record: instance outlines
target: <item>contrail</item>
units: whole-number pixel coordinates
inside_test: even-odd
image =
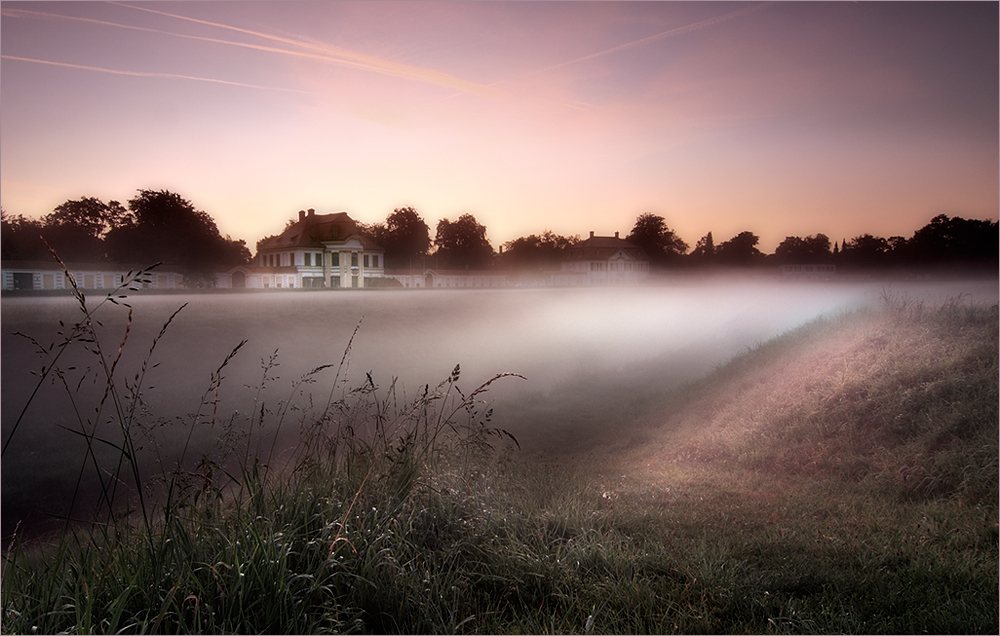
[[[766,2],[741,9],[719,16],[673,29],[584,56],[537,70],[532,73],[540,73],[560,68],[607,55],[631,48],[648,44],[660,40],[710,27],[720,23],[746,15],[769,7],[772,3]]]
[[[369,70],[368,66],[351,62],[347,60],[333,60],[328,56],[302,52],[261,45],[201,36],[191,35],[120,23],[76,16],[69,16],[19,9],[3,8],[3,15],[10,17],[39,17],[45,19],[58,19],[82,22],[125,29],[171,36],[180,38],[219,44],[316,60],[324,62],[332,61],[341,65],[364,70]]]
[[[191,35],[90,18],[71,16],[4,7],[3,14],[9,17],[36,17],[77,21],[132,30],[154,33],[176,37],[308,59],[359,70],[384,74],[480,95],[498,95],[498,90],[436,71],[402,64],[358,53],[331,45],[321,44],[259,32],[228,25],[116,2],[109,2],[121,7],[228,30],[284,44],[306,50],[300,51],[222,39]]]
[[[320,54],[319,59],[353,68],[386,74],[476,94],[496,94],[495,90],[488,87],[437,71],[398,63],[327,44],[321,44],[302,39],[289,38],[247,29],[226,24],[209,21],[119,2],[109,2],[114,5],[194,23],[232,31],[297,47]],[[216,42],[293,54],[294,52],[281,49],[271,49],[227,41]]]
[[[154,72],[134,71],[129,71],[92,66],[67,63],[8,55],[4,54],[0,58],[25,62],[104,73],[129,76],[191,80],[264,90],[304,93],[309,92],[296,89],[274,87],[251,84],[219,79],[179,74]]]

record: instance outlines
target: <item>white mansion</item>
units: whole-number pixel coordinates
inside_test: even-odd
[[[265,238],[258,243],[258,250],[251,265],[237,267],[216,276],[216,286],[223,288],[354,288],[364,288],[368,280],[384,277],[384,253],[382,248],[360,234],[356,222],[344,212],[317,215],[313,209],[298,212],[298,220],[289,224],[281,234]]]
[[[552,277],[552,284],[563,285],[592,285],[627,284],[641,281],[649,276],[649,258],[640,247],[620,237],[617,231],[613,237],[596,236],[591,230],[589,238],[568,249],[567,258],[561,263],[561,271]]]

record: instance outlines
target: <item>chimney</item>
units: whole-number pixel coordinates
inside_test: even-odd
[[[617,230],[614,234],[615,238],[618,239],[619,237],[619,233]]]
[[[308,209],[308,217],[314,217],[315,213],[315,211],[313,208],[309,208],[311,209]]]
[[[591,231],[589,232],[590,238],[594,238],[594,231]]]
[[[300,210],[298,213],[298,218],[299,222],[303,221],[305,217],[305,213],[306,214],[304,210]]]

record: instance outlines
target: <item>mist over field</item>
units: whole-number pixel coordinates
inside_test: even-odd
[[[518,373],[526,378],[502,378],[483,398],[494,403],[497,422],[517,435],[528,452],[586,448],[574,422],[589,418],[592,426],[608,418],[627,435],[628,419],[645,392],[684,385],[745,350],[817,317],[879,301],[886,294],[934,303],[961,296],[995,304],[998,294],[996,280],[895,284],[873,283],[796,284],[749,278],[690,280],[638,288],[370,291],[307,293],[137,295],[127,300],[135,310],[121,366],[130,382],[168,317],[186,303],[157,344],[141,389],[152,420],[168,422],[197,410],[214,371],[242,340],[248,341],[224,370],[218,411],[248,417],[262,376],[261,362],[277,352],[277,364],[263,396],[268,409],[291,397],[291,384],[316,366],[334,364],[319,374],[300,400],[325,401],[350,338],[360,323],[346,366],[347,386],[356,387],[370,379],[384,392],[396,377],[397,394],[411,397],[447,378],[456,364],[461,366],[460,388],[467,393],[498,373]],[[47,380],[31,404],[3,459],[3,535],[8,536],[22,517],[38,524],[40,511],[63,515],[83,459],[81,440],[59,427],[80,428],[65,388]],[[2,303],[2,422],[5,441],[36,383],[44,362],[24,333],[44,346],[59,341],[60,320],[68,327],[83,315],[70,297],[8,297]],[[88,370],[97,360],[77,347],[59,362],[73,390],[82,418],[90,417],[103,384],[100,375]],[[126,309],[107,305],[97,314],[104,351],[114,354],[126,328]],[[582,400],[571,400],[580,413],[562,407],[574,387],[604,387],[606,392],[587,389],[602,405],[595,409]],[[196,446],[213,444],[216,432],[201,429],[193,439]],[[173,447],[167,434],[164,449],[168,457]],[[640,383],[630,380],[637,372],[645,379]],[[96,294],[87,300],[94,305],[102,299]]]

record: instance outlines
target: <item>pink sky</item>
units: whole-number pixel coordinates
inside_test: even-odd
[[[823,3],[247,2],[58,3],[3,2],[0,41],[0,202],[7,213],[40,217],[68,199],[90,196],[126,202],[139,189],[172,189],[214,217],[223,233],[253,243],[280,230],[301,208],[346,212],[362,222],[380,222],[396,207],[413,205],[430,225],[469,212],[487,227],[492,245],[546,229],[568,235],[627,233],[640,213],[658,213],[691,246],[709,230],[718,243],[746,229],[761,236],[761,249],[770,253],[785,236],[824,233],[836,240],[866,233],[908,236],[938,213],[996,220],[1000,203],[998,118],[998,8],[996,3]]]

